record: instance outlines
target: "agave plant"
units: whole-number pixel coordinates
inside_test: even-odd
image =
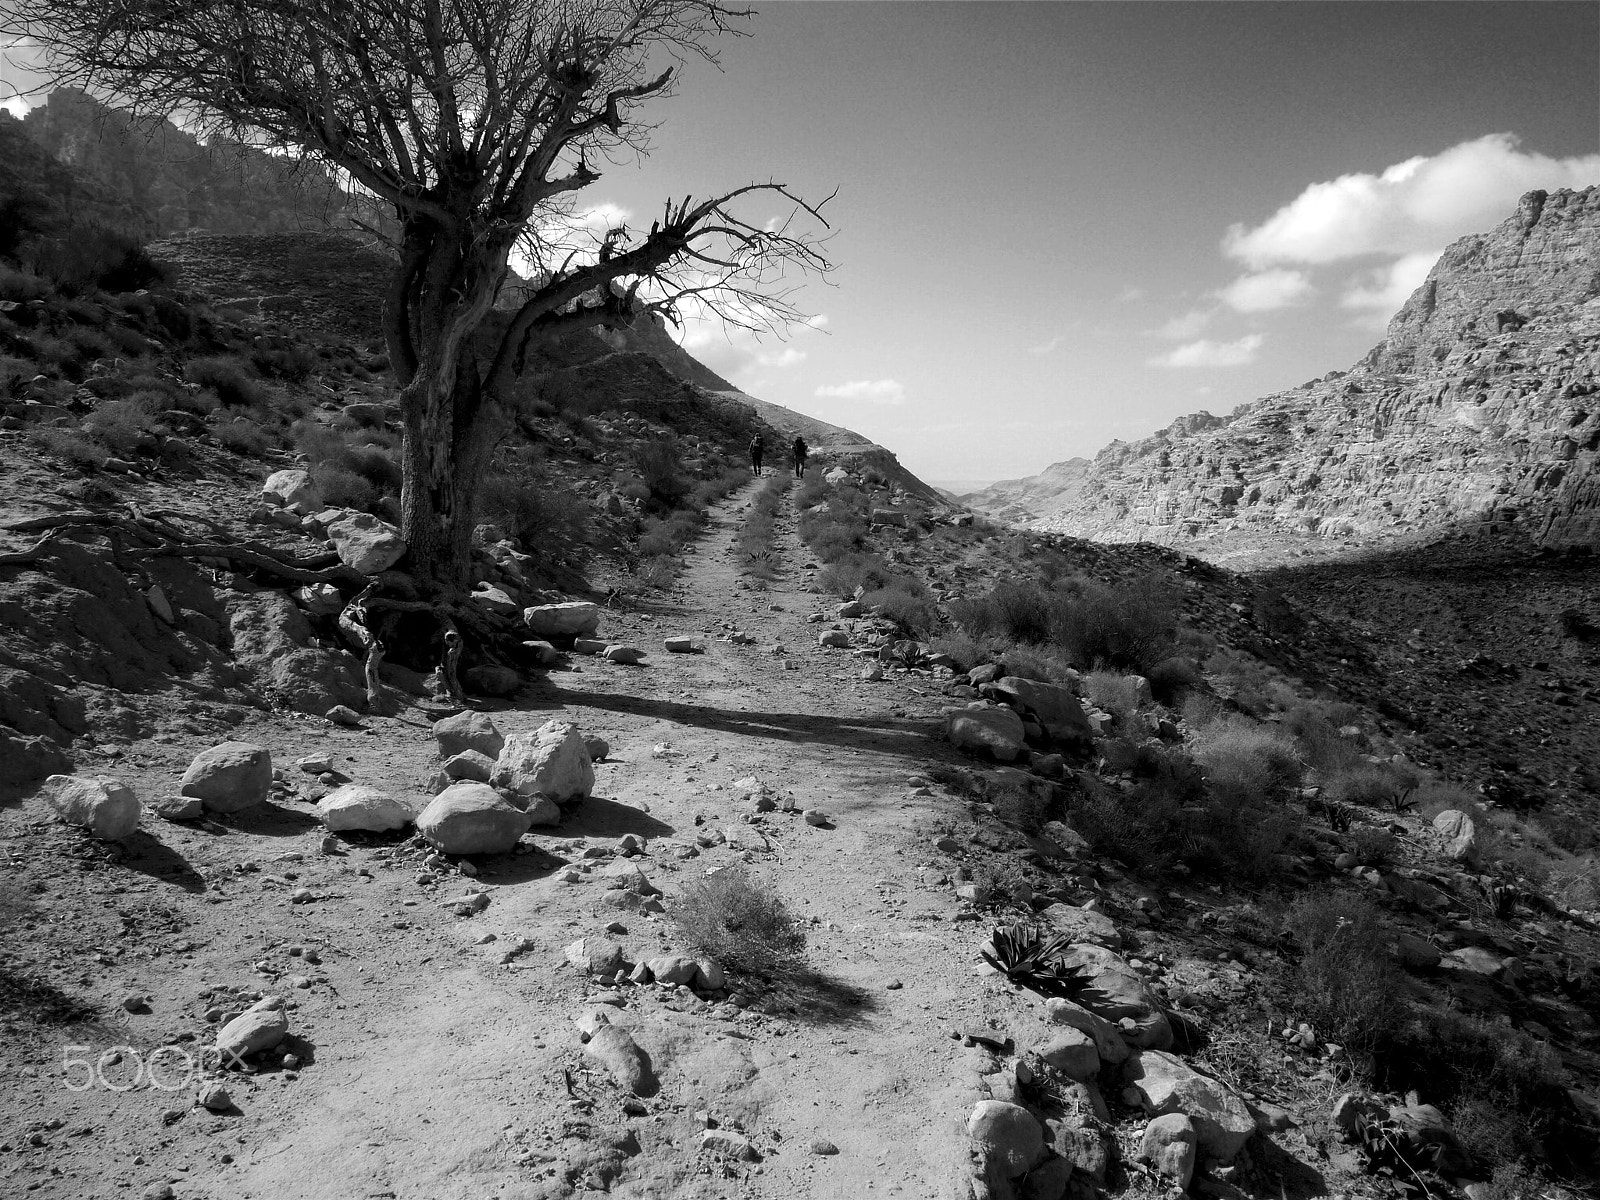
[[[996,928],[990,940],[979,950],[984,960],[1018,984],[1047,995],[1073,998],[1089,985],[1090,977],[1084,968],[1066,965],[1062,952],[1069,942],[1065,936],[1054,935],[1047,938],[1035,927],[1020,923]]]

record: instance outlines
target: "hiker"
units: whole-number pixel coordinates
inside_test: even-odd
[[[802,437],[796,436],[792,444],[793,464],[793,471],[797,478],[804,475],[808,453],[808,446]]]
[[[764,441],[761,434],[757,433],[752,439],[749,446],[749,453],[753,472],[759,477],[762,473],[762,464],[764,452]]]

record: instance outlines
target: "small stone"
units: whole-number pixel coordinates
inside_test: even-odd
[[[121,1001],[121,1005],[127,1012],[136,1014],[149,1012],[149,1005],[145,996],[137,994],[130,994]]]
[[[702,1133],[700,1139],[700,1149],[725,1155],[741,1161],[757,1161],[759,1156],[744,1135],[729,1129],[710,1129]]]
[[[987,1100],[977,1103],[968,1121],[968,1135],[974,1149],[999,1167],[1007,1178],[1016,1178],[1026,1173],[1043,1157],[1045,1147],[1044,1134],[1038,1122],[1024,1107],[1002,1101]]]
[[[832,826],[831,818],[825,811],[817,809],[807,809],[802,814],[804,822],[810,826],[827,828]]]
[[[226,1089],[220,1083],[212,1082],[202,1086],[198,1096],[198,1104],[212,1112],[226,1112],[234,1106]]]
[[[810,1141],[807,1148],[810,1154],[820,1156],[831,1156],[839,1154],[839,1148],[828,1139],[818,1137]]]
[[[1140,1143],[1139,1158],[1148,1163],[1159,1173],[1172,1181],[1178,1189],[1187,1189],[1194,1172],[1197,1148],[1197,1135],[1195,1127],[1189,1117],[1180,1112],[1158,1116],[1147,1125]]]
[[[360,715],[346,705],[335,705],[326,711],[325,718],[330,723],[346,727],[356,727],[360,725],[361,719]]]

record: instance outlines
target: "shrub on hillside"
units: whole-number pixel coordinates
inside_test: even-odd
[[[1396,802],[1410,792],[1409,803],[1416,800],[1415,791],[1419,784],[1419,777],[1413,769],[1386,763],[1377,764],[1362,762],[1326,779],[1323,786],[1323,798],[1336,803],[1355,804],[1392,811]]]
[[[22,270],[6,265],[0,265],[0,300],[24,302],[44,298],[49,295],[51,290],[48,282],[30,270]]]
[[[81,423],[86,434],[117,456],[123,457],[155,447],[154,424],[150,410],[142,404],[129,400],[116,400],[103,403]]]
[[[1219,802],[1229,806],[1266,808],[1284,804],[1300,783],[1302,770],[1292,745],[1276,731],[1268,727],[1248,724],[1236,720],[1212,724],[1196,741],[1195,756],[1204,769],[1211,795]]]
[[[228,420],[217,420],[212,427],[213,435],[222,446],[237,454],[254,457],[262,455],[273,442],[268,433],[257,423],[241,416]]]
[[[1473,1016],[1454,1009],[1433,1006],[1391,1026],[1387,1049],[1380,1059],[1379,1085],[1399,1091],[1415,1090],[1444,1109],[1461,1140],[1491,1166],[1523,1161],[1549,1163],[1562,1173],[1594,1170],[1594,1141],[1580,1133],[1580,1123],[1566,1093],[1566,1072],[1549,1045],[1510,1025]]]
[[[305,346],[294,346],[286,348],[258,348],[251,352],[251,363],[261,375],[292,381],[302,381],[310,375],[317,365],[317,356]]]
[[[189,381],[199,384],[215,393],[222,405],[228,407],[255,408],[265,406],[267,399],[266,393],[259,383],[247,375],[239,359],[228,357],[208,357],[190,360],[185,366],[184,377]]]
[[[345,466],[326,461],[311,464],[310,474],[326,504],[332,507],[340,507],[371,511],[378,498],[378,494],[370,482]]]
[[[1115,717],[1119,725],[1124,725],[1139,709],[1134,677],[1122,673],[1102,671],[1094,671],[1083,676],[1083,688],[1085,697],[1096,706]]]
[[[39,275],[51,281],[62,293],[79,294],[97,289],[111,292],[131,292],[166,282],[166,271],[151,258],[138,239],[97,225],[84,224],[75,226],[59,236],[41,236],[27,243],[18,254],[21,260]]]
[[[918,580],[905,577],[898,577],[885,586],[870,590],[863,595],[862,602],[916,637],[925,637],[937,627],[939,620],[937,609]]]
[[[1075,673],[1072,667],[1065,657],[1048,647],[1014,645],[1004,650],[1003,661],[1007,674],[1023,678],[1065,686],[1071,686]]]
[[[1051,601],[1048,593],[1034,585],[1003,580],[985,595],[953,601],[948,606],[952,619],[975,637],[993,636],[1021,644],[1039,644],[1048,640],[1052,631]]]
[[[753,879],[744,869],[728,867],[706,876],[688,880],[670,913],[681,938],[691,950],[708,955],[727,970],[762,978],[793,963],[804,949],[804,935],[799,923],[781,899],[767,886]]]
[[[1368,1056],[1388,1043],[1404,1018],[1401,974],[1389,948],[1390,932],[1379,911],[1364,899],[1344,892],[1320,892],[1298,898],[1289,908],[1285,926],[1299,949],[1299,959],[1285,975],[1294,1014],[1312,1024],[1319,1037]]]
[[[72,430],[57,428],[31,430],[28,436],[31,441],[41,449],[68,463],[82,467],[99,467],[107,457],[104,448]]]
[[[525,467],[515,473],[505,466],[487,473],[480,490],[479,510],[481,521],[499,526],[526,547],[537,547],[550,541],[581,541],[586,537],[590,515],[588,507],[581,498],[565,487],[554,486],[541,468]]]
[[[1193,659],[1180,655],[1175,655],[1155,663],[1145,672],[1153,697],[1158,703],[1175,708],[1181,705],[1187,696],[1204,685],[1203,676]]]
[[[977,666],[993,661],[993,655],[984,645],[961,629],[944,631],[930,641],[933,652],[947,654],[955,662],[955,671],[966,672]]]
[[[1176,648],[1177,604],[1172,591],[1153,577],[1111,586],[1091,581],[1083,584],[1076,597],[1057,607],[1050,632],[1056,642],[1081,666],[1105,665],[1145,673],[1172,655]]]
[[[677,446],[667,441],[647,441],[640,444],[635,453],[635,467],[654,502],[665,508],[677,507],[690,493],[693,485],[681,470],[682,455]]]

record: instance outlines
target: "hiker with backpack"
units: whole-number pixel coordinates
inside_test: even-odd
[[[808,446],[802,437],[796,436],[792,444],[793,466],[794,475],[798,478],[803,477],[808,455]]]
[[[762,473],[762,467],[764,451],[764,440],[761,434],[756,433],[749,444],[749,453],[753,472],[759,477]]]

